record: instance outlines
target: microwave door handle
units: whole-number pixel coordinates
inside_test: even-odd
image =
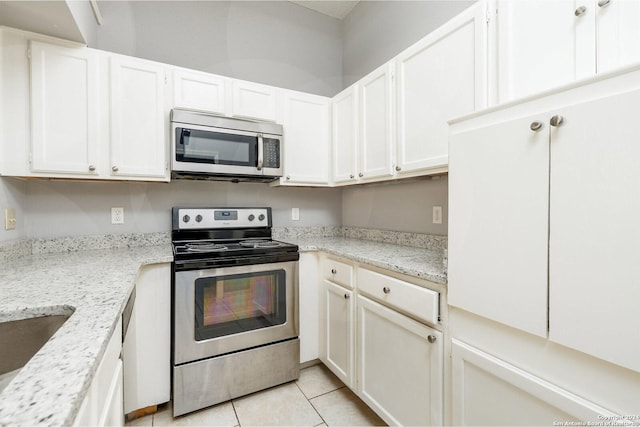
[[[263,165],[264,161],[264,144],[263,137],[262,133],[257,135],[258,145],[258,155],[257,170],[262,170]]]

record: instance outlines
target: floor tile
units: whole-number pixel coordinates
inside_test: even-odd
[[[346,388],[342,388],[317,397],[310,400],[310,401],[328,426],[385,426],[386,424],[352,392]]]
[[[220,404],[181,416],[173,418],[173,410],[170,402],[163,410],[153,415],[153,426],[220,426],[233,427],[239,425],[233,406],[231,402],[226,402]]]
[[[328,368],[323,365],[316,365],[300,371],[300,376],[296,383],[308,399],[336,390],[345,386]]]
[[[286,384],[247,396],[233,400],[234,407],[241,426],[316,426],[322,423],[323,421],[295,383],[291,382]]]

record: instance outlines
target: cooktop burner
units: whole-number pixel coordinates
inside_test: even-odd
[[[239,245],[243,247],[254,248],[274,248],[287,245],[281,242],[269,240],[246,240],[241,242],[240,240]]]
[[[208,242],[194,242],[190,243],[186,243],[183,247],[189,252],[216,252],[225,251],[229,249],[227,246],[219,244]]]

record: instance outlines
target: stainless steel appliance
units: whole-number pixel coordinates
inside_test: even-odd
[[[171,114],[172,178],[270,182],[282,176],[282,163],[283,131],[282,126],[274,123],[238,119],[218,116],[199,111],[180,109],[172,109]]]
[[[271,240],[271,208],[205,208],[173,207],[172,238],[174,255],[172,356],[173,372],[173,412],[176,416],[289,381],[299,377],[298,249],[296,245]]]

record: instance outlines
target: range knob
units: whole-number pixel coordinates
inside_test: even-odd
[[[260,220],[258,221],[263,221],[265,219],[265,215],[264,214],[260,214],[258,218]]]
[[[248,218],[249,221],[253,221],[255,218],[256,217],[252,214],[250,214]]]
[[[183,219],[183,222],[188,223],[190,220],[191,219],[189,215],[184,215],[182,219]]]
[[[203,218],[202,215],[198,214],[195,219],[197,223],[201,222]]]

